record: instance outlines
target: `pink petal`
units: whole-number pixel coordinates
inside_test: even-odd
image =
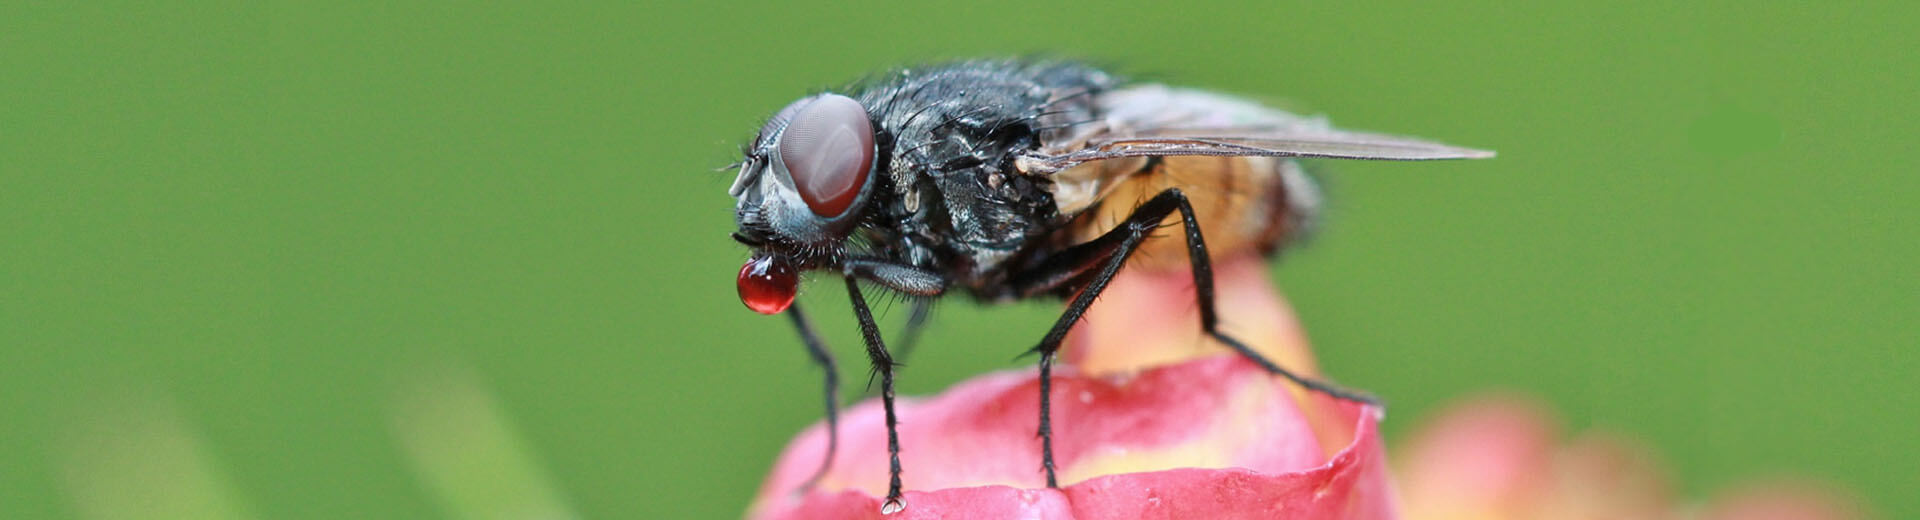
[[[1297,518],[1394,518],[1377,428],[1376,410],[1315,395],[1315,409],[1332,432],[1318,437],[1289,385],[1236,356],[1218,356],[1152,369],[1130,378],[1084,376],[1068,368],[1054,377],[1055,446],[1064,489],[1046,489],[1038,463],[1036,375],[1030,370],[991,374],[970,380],[926,401],[904,401],[900,407],[906,510],[885,518],[1269,518],[1282,512]],[[776,465],[749,516],[768,519],[877,518],[886,480],[884,428],[878,403],[868,402],[850,410],[842,426],[842,451],[827,478],[812,493],[793,493],[818,465],[824,446],[824,430],[818,424],[796,439]]]

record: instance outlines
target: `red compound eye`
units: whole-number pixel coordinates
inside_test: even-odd
[[[845,96],[825,94],[799,108],[792,113],[790,122],[782,134],[775,152],[789,172],[802,199],[817,216],[834,218],[846,213],[864,186],[874,159],[874,134],[866,111],[858,102]]]
[[[794,300],[797,290],[797,273],[790,263],[770,257],[755,257],[745,262],[737,277],[739,295],[743,303],[751,310],[764,314],[777,314],[788,308]]]

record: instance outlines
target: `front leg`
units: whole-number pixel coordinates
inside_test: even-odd
[[[847,275],[845,282],[873,370],[881,377],[881,391],[887,432],[890,463],[889,474],[889,491],[881,510],[882,514],[892,514],[905,508],[902,499],[901,466],[899,456],[900,449],[898,435],[893,372],[895,365],[882,340],[876,323],[861,292],[856,278]]]
[[[872,281],[893,290],[928,297],[940,295],[947,285],[947,280],[936,273],[909,266],[868,259],[855,259],[842,261],[842,271],[874,372],[881,377],[883,402],[888,433],[890,461],[890,482],[888,500],[883,506],[883,513],[897,512],[903,508],[897,422],[894,406],[893,369],[898,366],[885,347],[870,309],[858,287],[858,280]],[[799,305],[795,303],[786,311],[808,350],[810,358],[824,370],[826,417],[829,438],[826,454],[815,474],[802,486],[802,490],[812,488],[829,471],[837,449],[837,414],[838,388],[837,371],[830,351],[814,332]],[[909,324],[910,332],[924,321],[925,305],[919,304]]]
[[[949,282],[945,277],[937,273],[911,266],[870,259],[856,258],[843,261],[841,267],[849,295],[873,369],[881,378],[881,396],[885,413],[890,464],[888,496],[882,507],[882,514],[889,514],[903,510],[901,473],[893,372],[897,365],[885,346],[877,325],[859,287],[859,280],[868,280],[893,290],[924,297],[938,296],[944,292]]]
[[[943,294],[950,282],[938,273],[911,266],[864,258],[855,258],[842,261],[843,274],[850,279],[858,278],[870,281],[890,289],[914,296],[910,315],[901,335],[896,342],[895,357],[903,361],[907,358],[928,318],[933,298]]]

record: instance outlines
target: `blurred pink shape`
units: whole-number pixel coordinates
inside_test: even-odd
[[[1406,518],[1427,520],[1582,519],[1676,519],[1837,520],[1863,517],[1861,508],[1840,495],[1810,482],[1777,483],[1728,495],[1699,508],[1676,499],[1666,475],[1651,452],[1625,436],[1588,432],[1561,443],[1559,427],[1546,408],[1523,398],[1506,395],[1490,395],[1467,399],[1442,411],[1416,431],[1400,449],[1396,465]]]

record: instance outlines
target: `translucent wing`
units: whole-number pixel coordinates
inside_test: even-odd
[[[1042,148],[1017,159],[1022,172],[1049,176],[1083,163],[1118,158],[1161,156],[1243,156],[1386,160],[1429,160],[1486,158],[1495,155],[1490,151],[1465,148],[1409,137],[1338,130],[1329,126],[1323,118],[1299,116],[1220,94],[1155,85],[1143,85],[1105,93],[1092,100],[1093,120],[1056,122],[1057,129],[1047,132]]]

